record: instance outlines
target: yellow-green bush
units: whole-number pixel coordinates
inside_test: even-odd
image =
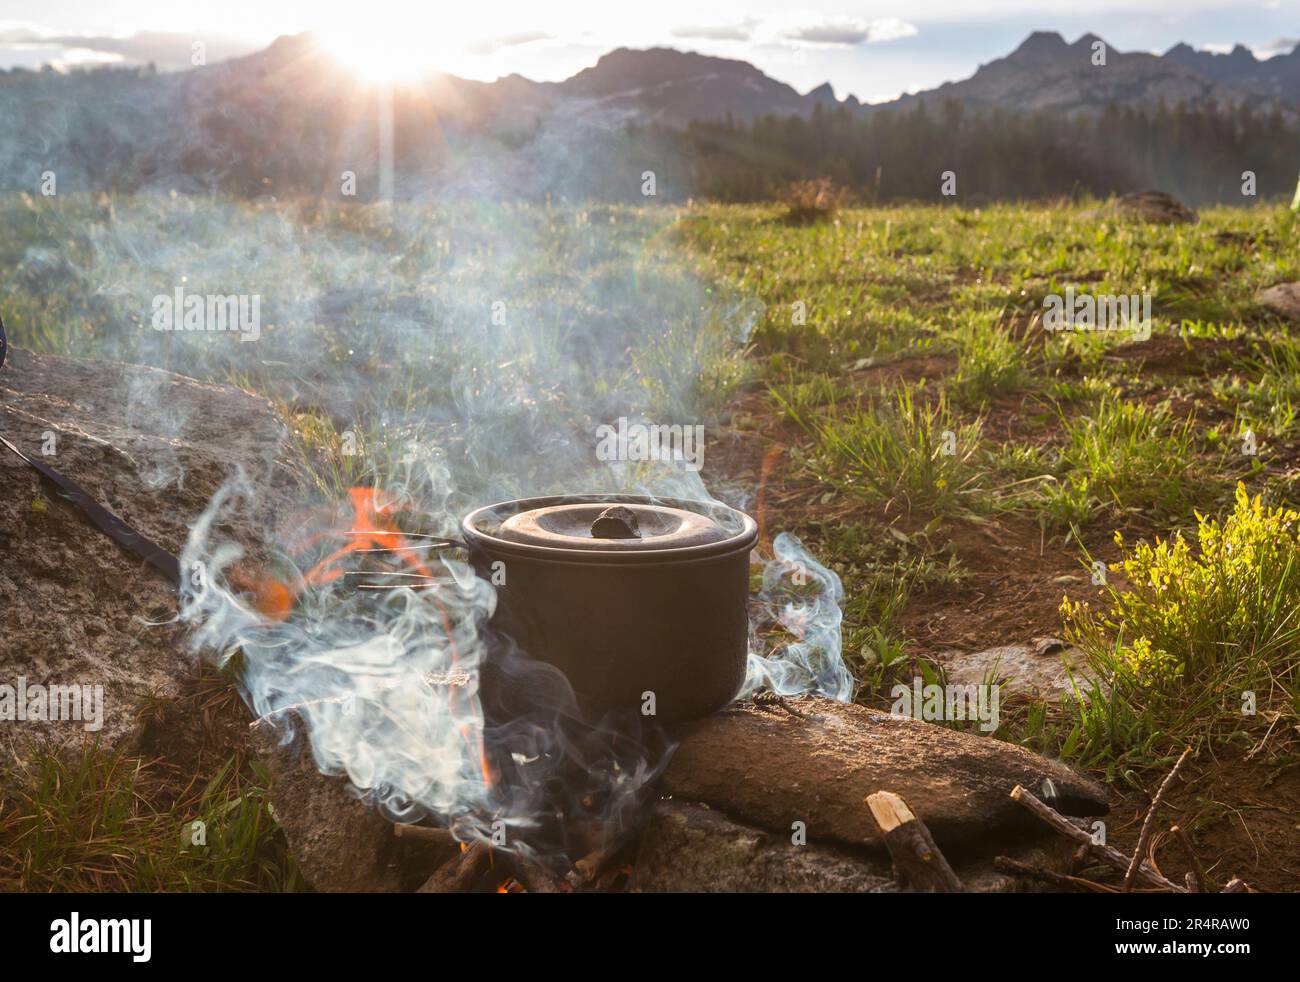
[[[1197,514],[1196,548],[1181,535],[1125,549],[1122,535],[1115,535],[1125,557],[1111,569],[1122,572],[1128,585],[1105,587],[1110,613],[1096,613],[1085,603],[1062,602],[1067,633],[1088,654],[1091,667],[1117,698],[1153,713],[1160,728],[1171,733],[1214,717],[1247,719],[1240,707],[1257,699],[1261,714],[1266,705],[1295,712],[1300,674],[1300,511],[1266,506],[1260,496],[1251,498],[1239,483],[1233,510],[1222,522]]]

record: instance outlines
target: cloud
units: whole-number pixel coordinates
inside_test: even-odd
[[[466,53],[474,55],[488,55],[493,54],[505,48],[514,47],[547,40],[556,40],[556,35],[543,31],[525,31],[512,34],[480,39],[466,46]]]
[[[886,18],[871,20],[848,17],[832,17],[806,12],[791,12],[775,16],[765,25],[771,38],[777,41],[826,46],[854,46],[866,43],[882,42],[918,35],[918,30],[915,25],[897,18]]]
[[[689,40],[724,41],[747,41],[751,39],[759,22],[756,18],[747,17],[742,20],[725,23],[686,25],[672,28],[671,35],[674,39]]]
[[[57,35],[32,25],[9,24],[0,29],[0,61],[21,61],[24,53],[38,53],[40,61],[59,66],[74,64],[115,62],[140,65],[151,63],[164,70],[192,68],[193,44],[203,42],[206,63],[211,63],[250,53],[264,46],[256,42],[217,35],[156,32],[140,32],[125,36]]]
[[[1282,37],[1260,45],[1255,45],[1252,49],[1256,56],[1262,59],[1269,58],[1281,54],[1288,54],[1300,44],[1300,38],[1292,37]]]
[[[822,46],[855,46],[861,44],[887,41],[917,35],[919,30],[913,25],[896,17],[871,20],[856,18],[833,18],[809,11],[783,11],[763,17],[751,16],[724,21],[680,25],[671,29],[671,37],[680,40],[727,41],[784,44],[792,43]]]

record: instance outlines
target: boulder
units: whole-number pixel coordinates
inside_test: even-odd
[[[1044,834],[1045,829],[1008,797],[1017,783],[1040,792],[1049,778],[1057,796],[1049,802],[1060,812],[1078,817],[1104,814],[1108,808],[1106,790],[1066,766],[1000,740],[823,698],[800,698],[767,705],[740,703],[678,729],[680,744],[663,775],[661,786],[666,795],[706,804],[752,825],[788,836],[793,822],[804,822],[810,842],[883,848],[883,840],[863,801],[867,795],[884,789],[898,793],[928,826],[938,845],[953,856],[985,852],[993,843]]]
[[[14,347],[0,375],[0,434],[24,452],[76,482],[99,503],[169,552],[179,554],[190,527],[223,481],[239,468],[264,492],[244,526],[230,529],[235,538],[252,546],[261,535],[260,518],[274,513],[278,491],[292,480],[282,448],[286,430],[269,402],[234,387],[204,383],[155,368],[39,355]],[[173,697],[193,661],[173,620],[177,599],[176,585],[102,533],[22,459],[0,445],[0,682],[103,686],[103,719],[98,738],[109,747],[132,730],[137,707],[146,696]],[[68,744],[81,741],[87,722],[42,722],[7,728],[18,751],[49,736]]]
[[[301,729],[282,729],[262,719],[250,728],[253,748],[268,770],[273,815],[287,838],[292,856],[305,880],[318,892],[392,892],[413,889],[437,867],[454,854],[456,846],[436,847],[393,835],[393,823],[355,793],[345,778],[323,776],[316,766]]]
[[[795,844],[789,835],[778,835],[734,820],[706,806],[668,798],[658,801],[642,835],[628,889],[643,892],[742,893],[796,892],[825,893],[893,893],[899,891],[888,855],[813,844]],[[997,893],[1041,890],[1039,882],[997,871],[988,857],[955,864],[954,870],[966,892]],[[1059,873],[1067,871],[1073,846],[1059,838],[1025,846],[1009,845],[999,852],[1033,868]]]

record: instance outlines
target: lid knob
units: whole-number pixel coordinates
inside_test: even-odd
[[[603,510],[591,524],[590,531],[593,538],[610,539],[637,539],[641,538],[637,516],[629,509],[619,504]]]

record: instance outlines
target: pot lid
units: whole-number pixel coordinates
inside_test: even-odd
[[[466,530],[501,542],[598,554],[654,552],[705,547],[743,537],[754,529],[752,518],[718,503],[607,495],[592,495],[528,499],[482,508],[466,518]]]

